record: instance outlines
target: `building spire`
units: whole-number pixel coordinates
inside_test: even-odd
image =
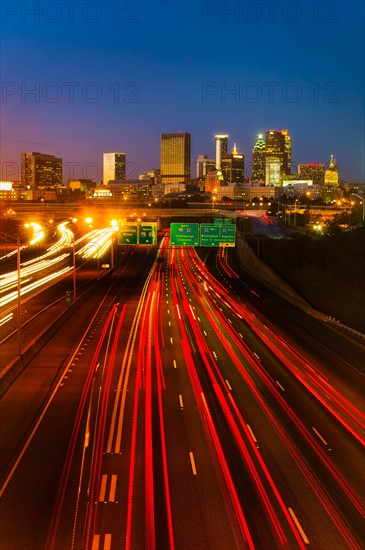
[[[233,149],[232,154],[236,155],[238,154],[237,151],[236,143],[234,143],[234,145]]]

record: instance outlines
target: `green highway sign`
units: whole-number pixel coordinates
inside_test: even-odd
[[[148,223],[144,223],[139,226],[139,244],[143,245],[152,245],[157,244],[157,223],[155,222],[150,222]]]
[[[138,245],[138,227],[136,222],[132,222],[130,223],[125,223],[119,227],[118,244],[121,245]]]
[[[215,247],[228,246],[235,247],[235,225],[231,224],[200,224],[200,246]]]
[[[170,223],[170,242],[171,246],[199,246],[199,223]]]
[[[229,224],[227,225],[233,224],[233,219],[231,218],[215,218],[214,220],[214,224],[222,225],[223,224]]]
[[[217,223],[215,224],[201,224],[200,241],[200,246],[219,246],[220,233],[221,229],[221,225]]]
[[[220,228],[221,230],[221,241],[219,245],[219,246],[234,247],[235,245],[236,226],[231,223],[227,223]]]

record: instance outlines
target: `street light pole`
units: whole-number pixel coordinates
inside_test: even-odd
[[[21,272],[20,268],[21,264],[20,251],[20,240],[17,236],[17,344],[18,354],[21,358]]]
[[[296,211],[297,199],[295,199],[294,208],[294,229],[296,226]]]
[[[112,234],[111,245],[111,268],[114,268],[114,233]]]
[[[216,194],[216,189],[213,189],[212,198],[212,212],[214,212],[214,205],[216,197],[215,192]]]
[[[73,237],[73,240],[73,281],[73,299],[75,303],[76,301],[76,266],[75,247],[75,241]]]
[[[358,197],[362,202],[362,221],[364,224],[365,216],[365,208],[364,210],[365,204],[365,197],[363,196],[361,196],[355,193],[350,193],[354,196]]]
[[[0,232],[2,237],[5,241],[10,242],[16,242],[17,252],[17,351],[19,356],[21,357],[21,258],[20,254],[21,248],[19,235],[16,239],[7,234],[3,232]]]

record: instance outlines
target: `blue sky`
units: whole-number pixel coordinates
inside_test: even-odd
[[[341,179],[364,182],[364,3],[359,1],[248,2],[146,1],[4,1],[2,5],[1,72],[2,86],[1,109],[2,178],[16,179],[21,152],[33,150],[60,156],[66,161],[65,176],[101,178],[102,153],[106,151],[123,151],[127,153],[128,175],[159,167],[159,137],[164,132],[188,131],[192,136],[192,176],[195,176],[195,160],[199,153],[214,155],[214,133],[229,133],[229,149],[236,141],[239,152],[245,153],[247,176],[251,174],[251,151],[260,130],[288,128],[293,142],[292,153],[293,165],[303,162],[322,162],[328,165],[330,153],[337,158]]]

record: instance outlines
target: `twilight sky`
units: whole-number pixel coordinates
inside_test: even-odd
[[[127,177],[136,178],[143,171],[159,167],[159,141],[161,133],[186,131],[192,134],[192,177],[196,176],[196,158],[201,152],[214,157],[214,133],[229,133],[229,151],[236,141],[238,151],[245,154],[247,175],[251,175],[251,151],[258,133],[266,130],[287,128],[292,138],[292,172],[298,163],[317,162],[328,164],[330,153],[337,159],[341,179],[357,182],[364,180],[364,4],[361,0],[329,1],[198,1],[97,1],[79,0],[1,1],[2,36],[1,41],[1,179],[18,179],[20,175],[20,153],[34,150],[64,158],[64,184],[71,177],[87,177],[100,181],[103,151],[121,151],[127,153]]]

